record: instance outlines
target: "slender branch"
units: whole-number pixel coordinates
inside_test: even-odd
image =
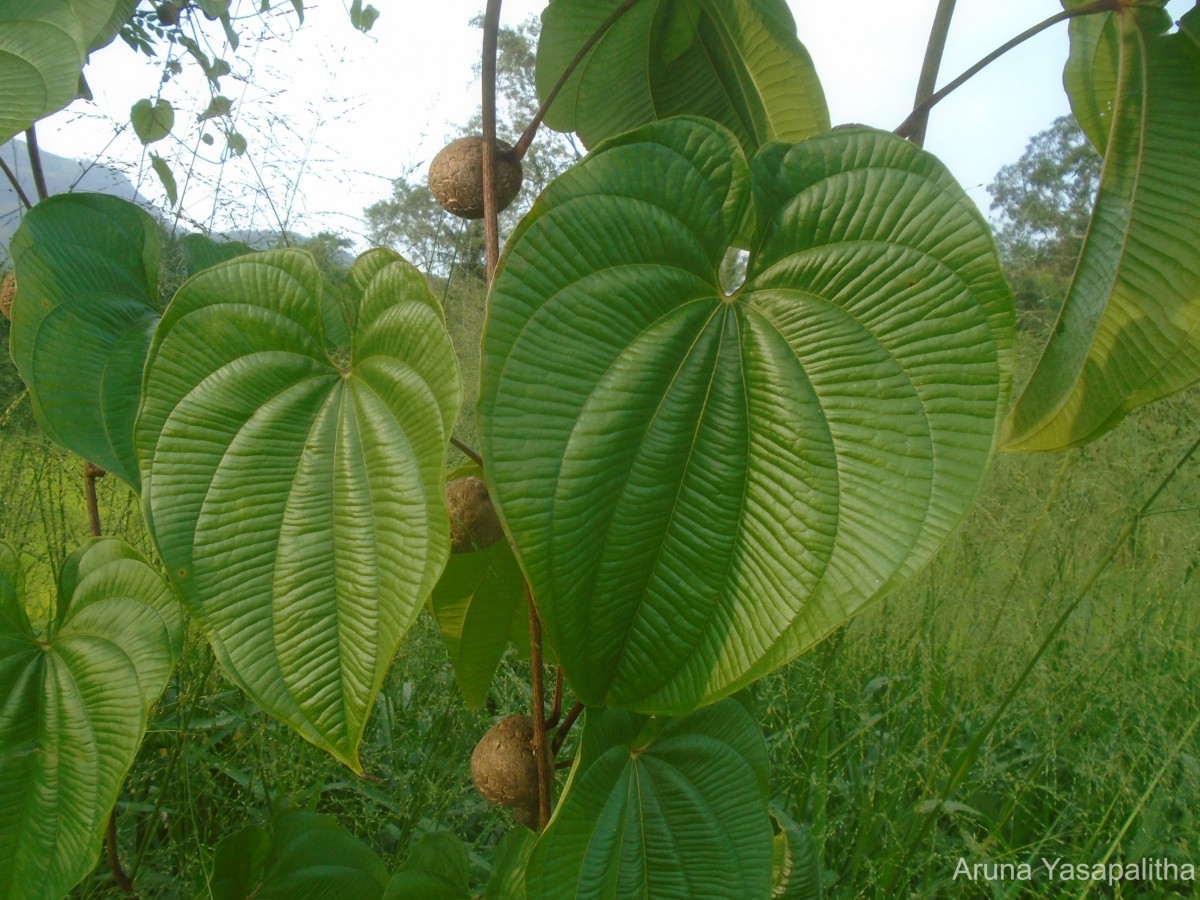
[[[27,148],[36,190],[39,200],[45,200],[49,196],[40,155],[35,128],[32,126],[25,132],[27,144]]]
[[[122,867],[118,856],[117,848],[116,810],[115,806],[108,820],[105,843],[108,862],[115,882],[122,891],[128,896],[137,898],[137,894],[132,881]]]
[[[12,169],[8,165],[1,157],[0,160],[0,171],[2,171],[13,188],[22,204],[27,209],[32,209],[32,204]]]
[[[559,727],[552,744],[553,755],[557,755],[565,741],[572,727],[583,712],[585,708],[583,704],[576,702]]]
[[[488,0],[484,18],[481,68],[482,84],[482,127],[484,144],[482,166],[482,179],[484,198],[485,249],[486,253],[486,282],[490,288],[499,259],[499,234],[495,171],[496,167],[496,81],[497,49],[501,0]]]
[[[982,59],[918,106],[895,130],[896,134],[903,137],[911,137],[918,121],[924,116],[939,102],[983,69],[1012,49],[1050,27],[1061,22],[1078,16],[1117,11],[1120,7],[1122,0],[1094,0],[1094,2],[1055,14],[1015,37]]]
[[[922,105],[933,95],[955,5],[956,0],[940,0],[931,31],[914,101],[914,109],[921,109]],[[913,124],[910,140],[918,147],[923,147],[929,118],[929,109],[924,109]]]
[[[541,642],[542,634],[541,624],[529,584],[525,584],[529,620],[532,693],[532,709],[534,726],[533,749],[537,767],[539,792],[538,797],[537,831],[543,830],[548,822],[550,813],[550,798],[553,779],[546,742],[544,699],[543,658]]]
[[[551,730],[557,726],[561,717],[564,682],[564,674],[561,666],[556,666],[556,680],[554,696],[550,715],[545,722],[545,730]]]
[[[578,66],[597,43],[618,20],[630,9],[637,4],[640,0],[626,0],[593,33],[566,67],[522,134],[511,154],[516,161],[522,160],[531,145],[547,111]]]
[[[454,436],[451,436],[450,443],[466,456],[478,465],[482,467],[484,464],[482,456],[471,447]]]
[[[93,537],[99,537],[102,533],[102,528],[99,511],[95,480],[106,475],[106,471],[88,460],[84,464],[85,493],[90,531]]]

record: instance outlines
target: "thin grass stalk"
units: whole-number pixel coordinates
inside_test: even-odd
[[[1065,607],[984,725],[976,734],[957,760],[945,785],[930,813],[923,817],[915,835],[910,831],[903,848],[900,864],[892,868],[884,889],[890,895],[899,889],[898,882],[915,847],[922,843],[936,820],[937,812],[964,780],[972,767],[985,741],[989,738],[1004,715],[1066,623],[1080,606],[1151,507],[1200,448],[1200,435],[1160,480],[1154,490],[1114,540],[1107,551],[1097,564],[1074,599]]]

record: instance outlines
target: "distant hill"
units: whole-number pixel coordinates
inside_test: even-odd
[[[110,194],[148,206],[146,198],[135,192],[133,185],[123,173],[107,167],[95,164],[87,165],[77,160],[59,156],[42,150],[41,155],[48,191],[51,195],[71,191],[88,191]],[[0,174],[0,264],[7,263],[9,241],[20,222],[24,209],[15,191],[6,177]],[[16,175],[27,197],[32,200],[37,197],[25,143],[15,139],[0,147],[0,156]]]

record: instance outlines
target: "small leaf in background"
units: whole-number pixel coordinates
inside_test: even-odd
[[[152,331],[159,317],[158,290],[160,246],[159,223],[134,204],[104,194],[73,193],[53,196],[29,211],[11,241],[14,268],[22,287],[13,309],[11,349],[18,370],[29,389],[35,416],[45,434],[59,444],[106,469],[137,490],[139,478],[133,443],[133,424],[141,391],[142,371]]]
[[[423,836],[414,846],[405,862],[390,879],[382,900],[470,900],[469,874],[470,862],[467,847],[457,836],[446,832],[436,832]]]
[[[767,802],[768,763],[766,747],[755,719],[738,699],[731,698],[682,718],[654,720],[619,710],[588,709],[576,759],[566,788],[553,817],[527,862],[526,891],[530,900],[566,898],[685,897],[707,896],[756,898],[770,896],[773,854],[772,831]]]
[[[306,811],[290,810],[277,815],[268,829],[250,826],[223,838],[216,847],[211,892],[213,900],[243,900],[251,896],[259,900],[295,900],[299,898],[320,898],[324,900],[380,900],[389,877],[386,868],[372,849],[330,817]]]
[[[677,115],[695,115],[713,119],[733,131],[749,155],[764,143],[776,140],[800,140],[829,129],[830,121],[824,94],[809,54],[797,37],[793,17],[784,0],[643,0],[628,11],[605,34],[571,76],[544,118],[547,126],[562,131],[575,131],[586,146],[647,123]],[[543,11],[536,70],[538,94],[544,100],[581,47],[619,6],[619,0],[556,0]]]
[[[214,143],[214,139],[212,135],[208,133],[201,134],[201,141],[206,145],[211,147]]]
[[[431,609],[445,640],[458,686],[468,707],[477,708],[484,704],[497,667],[510,641],[528,647],[528,617],[523,575],[507,540],[501,540],[482,550],[452,555],[431,597]]]
[[[91,541],[69,557],[62,570],[56,620],[46,635],[35,631],[26,616],[22,569],[14,549],[0,541],[0,896],[36,900],[58,900],[95,866],[108,819],[147,727],[150,713],[166,686],[182,647],[183,619],[176,596],[162,578],[130,547],[109,537]]]
[[[174,123],[174,108],[168,101],[161,99],[152,102],[148,99],[143,99],[135,103],[130,112],[130,120],[136,135],[144,146],[160,140],[169,135]]]
[[[304,4],[303,0],[291,0],[294,9],[298,18],[298,24],[303,24],[304,20]],[[264,0],[264,3],[268,3],[270,0]]]
[[[772,809],[771,816],[775,831],[774,842],[774,855],[771,900],[823,900],[824,894],[820,857],[810,832],[779,811]]]
[[[512,235],[492,289],[485,328],[479,424],[489,492],[511,537],[559,661],[581,703],[677,715],[737,690],[814,645],[856,611],[913,577],[968,512],[989,464],[1009,386],[1015,328],[1012,301],[986,221],[940,162],[892,133],[844,128],[795,144],[768,143],[748,167],[734,134],[707,119],[667,119],[608,140],[546,189]],[[720,282],[720,265],[744,223],[751,190],[758,234],[743,287],[728,295]]]
[[[456,359],[438,302],[422,274],[391,252],[366,283],[347,354],[329,345],[326,316],[340,316],[310,253],[280,249],[234,258],[193,275],[178,291],[153,337],[136,431],[146,517],[155,543],[189,610],[201,623],[225,671],[263,709],[357,771],[359,747],[371,708],[399,644],[434,588],[450,553],[443,459],[461,398]]]
[[[246,137],[235,131],[230,130],[225,133],[228,150],[234,156],[241,156],[246,152],[247,146]]]
[[[361,0],[353,0],[350,11],[350,17],[352,26],[365,34],[370,31],[380,14],[374,6],[369,4],[364,7]]]
[[[1183,17],[1181,32],[1165,34],[1171,20],[1162,9],[1132,6],[1101,16],[1080,17],[1091,21],[1072,29],[1072,48],[1065,78],[1073,108],[1089,137],[1106,154],[1095,205],[1077,268],[1055,327],[1036,369],[1004,425],[1004,447],[1012,451],[1058,450],[1087,443],[1113,428],[1134,408],[1175,393],[1200,380],[1200,180],[1200,45],[1188,32],[1200,23],[1200,8]]]
[[[210,119],[229,115],[233,101],[222,95],[217,95],[211,99],[210,103],[202,113],[197,116],[197,121],[202,122]]]
[[[163,186],[166,192],[170,206],[174,207],[178,201],[178,194],[176,182],[169,165],[157,154],[151,153],[150,158],[152,167]]]

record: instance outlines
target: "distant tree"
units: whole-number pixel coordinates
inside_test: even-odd
[[[321,272],[331,281],[336,284],[344,281],[354,260],[353,242],[350,238],[325,230],[298,242],[298,246],[312,254]]]
[[[1071,279],[1089,221],[1103,162],[1071,115],[1057,118],[1050,128],[1032,137],[1019,161],[1001,168],[989,188],[997,242],[1020,309],[1054,312],[1062,302]]]
[[[393,181],[392,196],[365,209],[369,240],[375,244],[395,248],[426,273],[447,278],[453,269],[460,276],[483,278],[484,269],[483,223],[467,222],[442,211],[430,193],[422,172],[410,171]],[[514,145],[539,106],[533,71],[540,23],[533,17],[517,27],[500,29],[497,59],[498,138]],[[524,177],[522,193],[501,216],[501,232],[508,234],[545,186],[581,156],[569,136],[542,129],[522,162]],[[455,132],[451,139],[482,132],[482,113],[478,112]]]

